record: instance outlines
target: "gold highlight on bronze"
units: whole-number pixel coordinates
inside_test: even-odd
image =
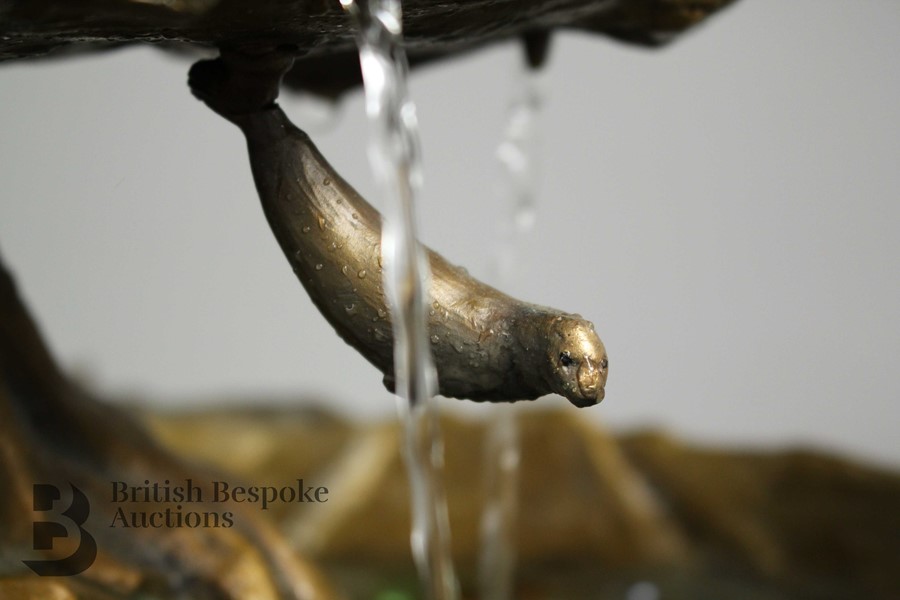
[[[219,113],[238,125],[246,136],[253,175],[266,218],[292,268],[319,310],[344,340],[384,373],[385,386],[393,391],[393,333],[382,283],[381,240],[381,215],[334,170],[305,133],[293,125],[274,101],[259,109],[237,113],[228,109],[235,98],[212,86],[201,85],[201,76],[192,72],[193,92]],[[519,301],[469,276],[465,269],[452,265],[437,253],[427,250],[431,269],[429,323],[431,347],[438,373],[439,391],[444,396],[482,401],[507,402],[532,399],[555,392],[580,407],[592,406],[603,399],[608,367],[607,353],[592,324],[578,315]]]

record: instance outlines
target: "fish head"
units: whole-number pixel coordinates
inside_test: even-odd
[[[576,315],[559,315],[553,317],[548,328],[544,378],[552,391],[565,397],[577,407],[586,407],[598,404],[604,397],[608,371],[608,357],[604,346],[596,332],[592,323]]]

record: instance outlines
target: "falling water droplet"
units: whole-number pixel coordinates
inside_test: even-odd
[[[323,185],[328,186],[331,184],[331,180],[330,178],[326,176],[323,180]]]
[[[346,276],[348,276],[350,271],[350,269],[348,265],[344,265],[343,267],[342,265],[341,272]]]
[[[319,263],[315,265],[315,269],[318,271],[323,269],[324,265],[321,263]]]
[[[430,337],[432,343],[437,344],[440,340],[439,336],[437,335],[432,335],[431,338]]]
[[[364,269],[363,269],[358,272],[358,276],[360,279],[364,279],[366,277],[367,273],[368,272]]]
[[[318,223],[319,229],[324,231],[325,230],[326,220],[324,216],[320,215],[318,215]]]
[[[387,311],[381,308],[380,307],[377,311],[378,317],[381,318],[385,318],[387,315]]]
[[[309,226],[306,226],[302,227],[302,232],[305,233],[309,233],[311,229],[311,227]]]

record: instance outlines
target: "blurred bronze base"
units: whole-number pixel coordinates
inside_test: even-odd
[[[755,452],[696,447],[656,431],[614,436],[570,410],[519,413],[522,443],[517,548],[519,560],[516,599],[625,598],[633,585],[656,585],[660,598],[780,599],[785,598],[900,598],[900,574],[895,567],[900,548],[900,475],[813,451]],[[301,555],[310,556],[350,598],[371,598],[392,590],[417,598],[414,568],[409,557],[409,509],[405,470],[399,452],[399,427],[395,422],[356,426],[326,413],[279,410],[222,410],[180,414],[151,414],[146,418],[163,443],[180,454],[208,462],[242,480],[259,484],[294,481],[298,477],[330,489],[327,504],[276,503],[268,512]],[[484,501],[482,463],[486,423],[444,416],[447,488],[455,559],[469,597],[475,597],[474,581],[479,547],[479,522]]]

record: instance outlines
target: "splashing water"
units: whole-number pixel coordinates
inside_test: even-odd
[[[510,287],[518,278],[519,246],[534,226],[537,184],[535,159],[538,148],[538,129],[543,101],[543,84],[540,70],[523,64],[515,81],[512,101],[508,110],[508,120],[503,139],[497,151],[503,177],[503,195],[508,205],[509,214],[499,225],[499,245],[495,252],[495,280],[501,287]],[[488,426],[485,456],[485,502],[481,522],[481,553],[479,557],[479,586],[481,600],[508,600],[514,597],[515,549],[515,524],[518,513],[518,483],[520,448],[517,411],[505,406],[496,410]]]
[[[406,88],[407,62],[402,45],[402,16],[400,0],[340,0],[354,25],[365,87],[366,108],[372,130],[369,155],[371,164],[385,201],[386,208],[382,236],[382,248],[385,291],[390,306],[394,335],[394,372],[396,392],[404,402],[398,404],[404,426],[405,456],[411,488],[412,521],[411,543],[413,556],[427,597],[436,600],[458,599],[458,589],[450,554],[449,523],[441,475],[443,468],[443,449],[436,411],[432,399],[436,386],[436,374],[431,355],[426,317],[429,270],[425,254],[416,238],[414,200],[422,181],[418,133],[414,104],[409,99]]]

